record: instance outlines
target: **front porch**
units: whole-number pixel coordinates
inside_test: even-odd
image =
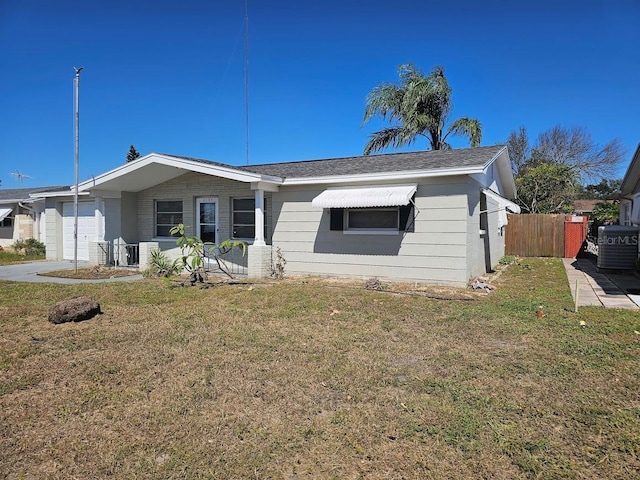
[[[117,240],[111,241],[89,242],[89,263],[94,265],[135,268],[142,270],[147,268],[152,251],[157,250],[163,251],[172,259],[180,257],[175,242],[160,242],[156,241],[142,242],[134,244],[121,242]],[[254,245],[249,245],[245,255],[235,248],[223,255],[222,260],[230,273],[235,276],[245,276],[251,278],[265,278],[271,276],[272,270],[272,245]],[[216,262],[211,259],[210,268],[213,272],[217,267]]]

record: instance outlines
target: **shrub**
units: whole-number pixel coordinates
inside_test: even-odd
[[[516,259],[516,257],[512,255],[506,255],[504,256],[497,262],[501,265],[509,265],[515,261]]]
[[[46,254],[46,249],[44,243],[32,238],[25,240],[17,239],[11,246],[15,252],[20,254],[33,256],[42,255]]]
[[[157,277],[171,277],[181,272],[182,266],[179,258],[171,261],[168,256],[159,249],[155,249],[150,252],[150,258],[148,264],[148,268],[142,273],[146,276]]]

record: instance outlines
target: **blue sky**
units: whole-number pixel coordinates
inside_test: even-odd
[[[503,143],[511,131],[525,125],[532,142],[539,133],[555,125],[586,127],[600,145],[618,137],[627,150],[625,168],[640,140],[640,2],[633,0],[442,2],[417,1],[249,0],[249,52],[250,164],[360,155],[370,133],[385,125],[377,120],[361,127],[366,95],[379,83],[397,81],[397,65],[411,61],[427,74],[435,65],[443,65],[453,90],[453,118],[467,116],[479,119],[483,126],[482,146]],[[64,0],[0,0],[0,188],[17,188],[22,185],[11,173],[17,170],[32,177],[21,186],[73,184],[74,168],[73,66],[82,66],[80,94],[80,181],[123,164],[131,143],[143,154],[161,152],[204,158],[234,165],[246,165],[244,62],[244,0],[121,1],[95,2]],[[410,150],[427,148],[420,140]],[[462,139],[453,146],[466,146]]]

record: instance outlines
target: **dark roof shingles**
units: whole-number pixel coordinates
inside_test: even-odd
[[[449,150],[413,152],[316,160],[255,165],[232,167],[240,170],[285,178],[290,177],[300,178],[311,177],[353,175],[372,173],[377,173],[424,170],[452,169],[479,166],[483,166],[497,154],[504,146],[496,146]]]
[[[46,192],[53,192],[67,190],[71,188],[68,186],[51,186],[49,187],[35,187],[31,188],[9,189],[4,189],[0,188],[0,201],[5,201],[12,200],[19,201],[26,200],[30,199],[30,194],[34,194]]]

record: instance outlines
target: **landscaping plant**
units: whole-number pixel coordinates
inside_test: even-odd
[[[183,267],[189,274],[188,280],[193,284],[198,283],[203,283],[208,279],[207,266],[208,264],[207,259],[214,259],[219,269],[230,278],[235,278],[221,257],[235,248],[240,249],[244,257],[247,246],[246,242],[238,240],[227,239],[217,244],[210,242],[205,242],[200,238],[196,236],[187,236],[184,224],[179,224],[170,230],[171,235],[179,235],[176,243],[181,249],[182,254],[180,259]]]

